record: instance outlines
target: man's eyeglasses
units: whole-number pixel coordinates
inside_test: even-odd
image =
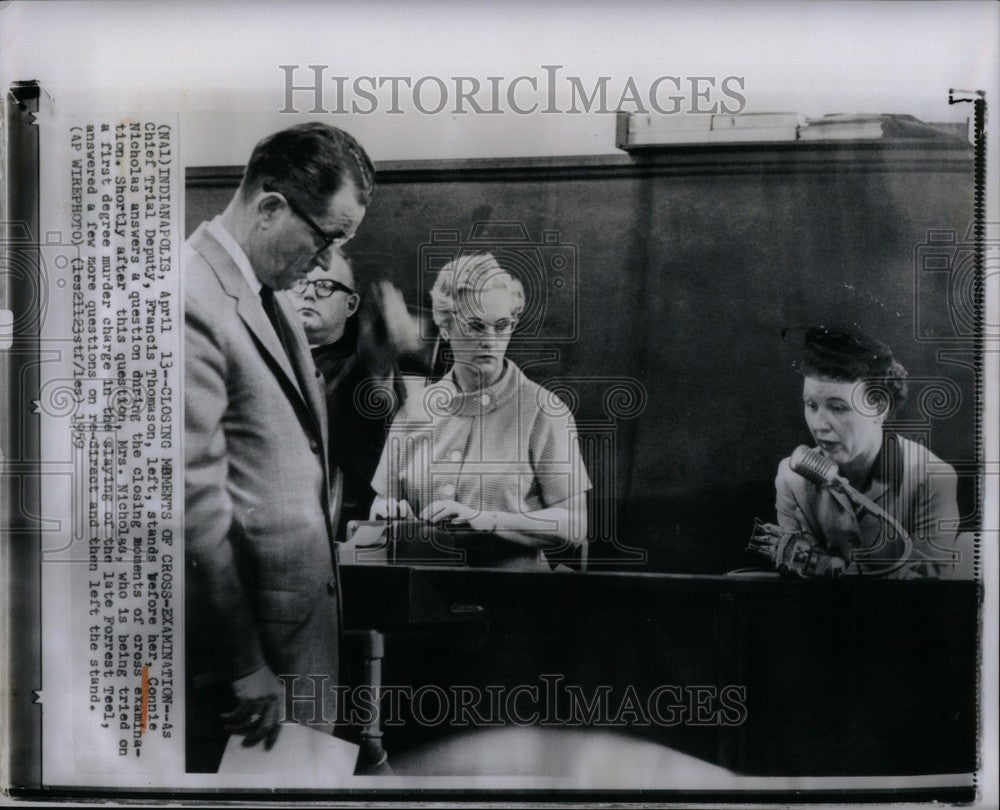
[[[456,319],[462,324],[464,331],[469,334],[477,336],[485,335],[491,333],[498,337],[503,337],[512,334],[517,324],[517,319],[503,319],[491,324],[476,318],[469,319],[456,315]]]
[[[312,229],[321,242],[321,246],[315,253],[319,255],[331,247],[340,247],[352,238],[353,234],[344,234],[340,233],[330,234],[324,231],[309,214],[308,214],[287,194],[265,184],[262,189],[266,192],[282,194],[289,208]]]
[[[343,284],[334,280],[328,279],[312,279],[302,278],[295,282],[291,288],[293,292],[299,295],[305,295],[310,284],[314,286],[316,298],[320,299],[324,299],[332,296],[335,291],[342,291],[348,295],[354,294],[354,290]]]

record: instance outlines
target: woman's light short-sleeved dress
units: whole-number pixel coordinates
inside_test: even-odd
[[[407,500],[416,514],[435,500],[453,500],[479,510],[524,514],[561,504],[572,495],[584,492],[592,487],[581,455],[574,418],[565,403],[555,394],[528,379],[512,361],[506,360],[502,376],[493,386],[470,393],[460,392],[452,373],[423,389],[422,396],[410,396],[391,426],[372,485],[378,496]],[[497,558],[488,564],[506,568],[531,567],[544,557],[537,551],[511,543],[498,545]]]

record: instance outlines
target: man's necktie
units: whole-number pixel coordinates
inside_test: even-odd
[[[260,296],[263,307],[286,354],[290,356],[285,334],[281,324],[274,295],[274,291],[266,285],[261,287]]]
[[[306,391],[306,383],[303,375],[303,371],[295,361],[293,353],[290,349],[290,341],[295,340],[287,331],[283,318],[279,315],[277,303],[272,289],[266,286],[262,286],[260,296],[263,307],[278,337],[280,343],[293,368],[297,382],[302,391]]]

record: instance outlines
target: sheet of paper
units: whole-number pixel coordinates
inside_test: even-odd
[[[231,735],[218,770],[220,774],[249,774],[273,776],[276,786],[312,787],[316,788],[342,786],[353,774],[359,748],[357,745],[295,723],[285,723],[274,746],[269,752],[261,744],[244,748],[242,735]]]

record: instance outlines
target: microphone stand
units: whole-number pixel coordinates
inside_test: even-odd
[[[835,474],[825,475],[814,467],[818,452],[800,445],[799,461],[795,459],[793,454],[792,467],[793,471],[810,481],[829,488],[843,495],[857,508],[862,508],[892,527],[904,544],[904,551],[899,560],[892,567],[873,573],[883,576],[893,573],[910,562],[913,550],[912,538],[899,522],[883,508],[857,490],[842,476]],[[823,461],[833,466],[832,462],[822,456]],[[865,573],[859,570],[859,575]]]

